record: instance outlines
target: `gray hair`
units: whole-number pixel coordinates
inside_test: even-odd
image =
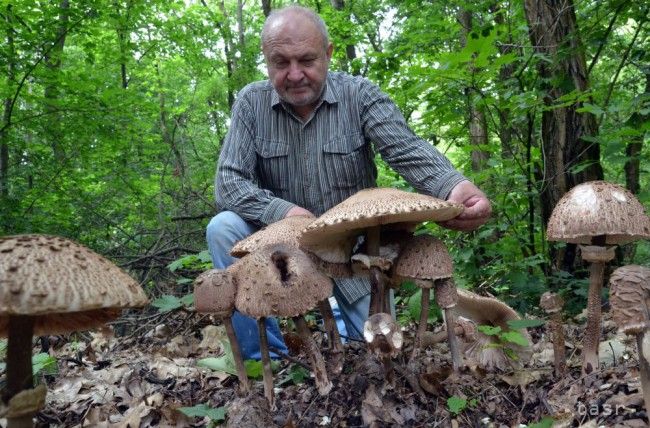
[[[326,25],[322,18],[313,10],[299,5],[291,5],[279,9],[275,9],[271,11],[264,24],[261,35],[262,47],[266,46],[266,41],[269,35],[269,28],[274,21],[287,13],[294,13],[312,21],[321,34],[323,41],[324,48],[327,49],[329,45],[329,37]]]

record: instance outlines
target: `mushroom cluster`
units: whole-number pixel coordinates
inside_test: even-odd
[[[31,357],[33,335],[53,334],[92,329],[118,317],[124,308],[145,306],[148,300],[140,285],[125,272],[104,257],[77,243],[62,237],[43,235],[0,236],[0,336],[8,338],[6,365],[6,385],[2,395],[2,401],[7,407],[8,427],[32,426],[32,418],[45,402],[45,386],[33,388]]]
[[[599,368],[598,349],[601,331],[601,293],[606,264],[614,258],[615,246],[631,242],[635,240],[650,238],[650,218],[645,214],[643,206],[633,194],[621,186],[603,181],[592,181],[575,186],[560,199],[552,213],[547,226],[547,240],[579,244],[583,261],[590,262],[590,279],[587,308],[588,313],[583,346],[583,372],[587,374]]]

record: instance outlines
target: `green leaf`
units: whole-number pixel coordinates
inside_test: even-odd
[[[305,379],[309,378],[310,374],[309,370],[308,370],[301,366],[295,364],[291,365],[286,376],[278,383],[280,387],[281,386],[292,383],[297,385],[303,383]]]
[[[201,359],[197,361],[197,366],[201,367],[205,367],[215,371],[219,371],[227,373],[233,375],[237,375],[237,373],[234,364],[230,358],[225,354],[219,357],[210,357]]]
[[[206,404],[200,404],[192,407],[184,407],[178,408],[178,411],[184,414],[189,417],[207,417],[211,420],[217,422],[225,420],[226,408],[223,406],[216,408],[211,407]]]
[[[500,338],[505,341],[516,344],[522,346],[527,346],[529,345],[528,341],[522,333],[518,331],[508,331],[500,334]]]
[[[509,327],[516,330],[520,329],[536,327],[544,325],[546,321],[539,319],[521,319],[517,320],[512,320],[506,321]]]
[[[33,375],[36,375],[42,371],[45,374],[50,375],[58,373],[57,359],[47,353],[40,353],[32,356],[32,369]]]
[[[528,425],[527,428],[552,428],[555,422],[553,418],[547,416],[540,420],[539,422],[531,424]]]
[[[502,330],[500,327],[496,326],[481,325],[477,327],[479,331],[489,336],[495,336],[500,334]]]
[[[186,306],[190,306],[194,304],[194,296],[193,292],[182,297],[180,300],[181,303]]]
[[[457,415],[465,409],[467,408],[468,403],[467,399],[461,398],[456,396],[452,396],[447,399],[447,406],[450,412]]]
[[[179,298],[175,296],[169,295],[164,295],[151,302],[151,305],[159,309],[160,312],[168,312],[180,308],[183,304]]]

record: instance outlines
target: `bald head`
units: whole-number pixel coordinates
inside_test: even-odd
[[[292,5],[279,9],[272,10],[265,22],[262,31],[261,37],[263,50],[266,50],[270,39],[280,37],[281,30],[287,26],[299,26],[318,33],[322,41],[323,48],[327,49],[329,45],[329,38],[327,28],[322,18],[311,9],[296,5]]]

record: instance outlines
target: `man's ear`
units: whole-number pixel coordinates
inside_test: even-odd
[[[327,48],[326,53],[326,54],[328,61],[331,60],[332,55],[333,51],[333,44],[331,43],[330,42]]]

